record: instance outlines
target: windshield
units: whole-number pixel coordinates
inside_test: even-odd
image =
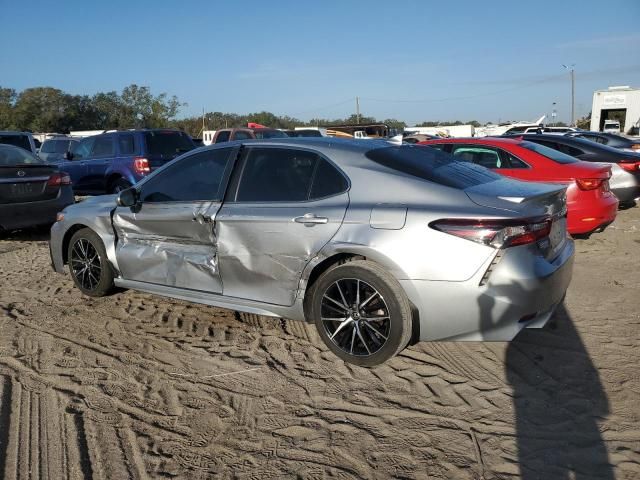
[[[570,164],[579,162],[579,160],[571,156],[549,147],[536,143],[524,141],[518,145],[528,150],[533,151],[550,159],[557,163],[564,164]]]
[[[7,144],[16,146],[24,149],[30,152],[31,151],[31,147],[29,139],[26,135],[13,135],[9,134],[9,135],[4,134],[0,136],[0,144]]]
[[[28,164],[43,164],[44,162],[27,151],[21,148],[9,145],[0,145],[0,166],[8,166]]]
[[[439,184],[458,189],[462,189],[499,180],[501,176],[485,168],[469,162],[460,161],[451,155],[430,147],[415,145],[403,145],[378,148],[367,152],[366,157],[388,168]]]
[[[288,136],[283,132],[279,130],[259,129],[255,129],[254,134],[256,139],[281,138],[287,138]]]
[[[195,148],[195,146],[189,137],[185,134],[181,132],[171,131],[151,131],[144,134],[148,150],[148,154],[151,155],[174,156],[191,150]]]

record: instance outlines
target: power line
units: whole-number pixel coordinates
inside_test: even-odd
[[[360,97],[361,99],[370,101],[392,103],[431,103],[458,100],[465,100],[500,94],[517,90],[554,80],[564,78],[564,75],[552,75],[526,84],[495,91],[478,94],[453,97],[441,97],[429,99],[384,99],[364,97]]]

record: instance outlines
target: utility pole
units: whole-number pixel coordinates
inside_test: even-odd
[[[569,66],[562,64],[564,68],[570,71],[571,87],[571,122],[570,126],[575,126],[575,68],[574,70],[575,64],[572,64]]]
[[[356,96],[356,116],[357,124],[361,123],[360,122],[360,111],[359,102],[359,98],[360,97]]]

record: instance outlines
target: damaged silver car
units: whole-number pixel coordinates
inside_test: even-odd
[[[315,323],[322,340],[341,360],[372,367],[389,359],[414,340],[510,340],[523,328],[541,328],[562,300],[571,279],[574,247],[566,232],[566,211],[564,186],[517,182],[425,146],[395,145],[379,140],[361,141],[315,138],[234,142],[195,150],[175,159],[120,195],[94,197],[65,209],[50,232],[53,269],[61,273],[68,269],[77,287],[88,296],[103,296],[116,286],[252,313]]]

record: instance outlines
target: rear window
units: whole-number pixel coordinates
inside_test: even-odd
[[[28,151],[31,151],[31,146],[28,137],[25,135],[0,135],[0,144],[7,144],[12,145],[23,148]]]
[[[283,132],[279,130],[264,130],[258,129],[253,131],[256,139],[281,138],[287,138],[288,136]]]
[[[36,157],[29,152],[21,148],[18,148],[14,146],[4,145],[0,145],[0,164],[5,166],[10,165],[33,164],[40,164],[44,163],[42,160]]]
[[[196,147],[187,135],[180,132],[167,131],[144,132],[148,154],[151,155],[174,156],[191,150]]]
[[[528,150],[533,151],[550,159],[557,163],[564,164],[570,164],[574,163],[579,162],[576,158],[549,147],[536,143],[524,141],[518,145]]]
[[[478,185],[488,183],[502,178],[501,176],[483,167],[468,162],[460,161],[451,155],[426,146],[403,145],[384,147],[371,150],[366,153],[366,157],[377,163],[394,170],[442,185],[458,189],[464,189]]]

